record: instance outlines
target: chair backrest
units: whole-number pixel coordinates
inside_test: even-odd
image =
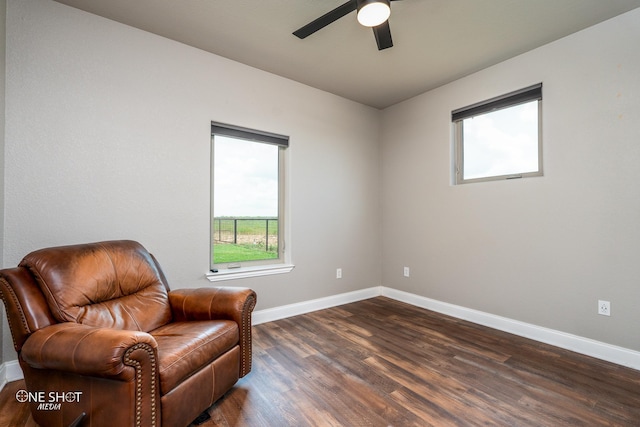
[[[139,243],[131,241],[108,241],[93,243],[40,249],[25,256],[19,266],[27,269],[35,279],[44,295],[52,315],[59,322],[75,322],[91,326],[143,331],[148,332],[171,321],[171,313],[168,297],[168,290],[163,274],[151,254]]]

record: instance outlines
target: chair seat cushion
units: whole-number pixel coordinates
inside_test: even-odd
[[[149,332],[155,339],[158,345],[160,387],[161,395],[166,394],[187,378],[239,343],[239,332],[237,323],[227,320],[206,321],[173,322]]]

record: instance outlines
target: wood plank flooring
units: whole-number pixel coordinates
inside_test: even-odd
[[[208,411],[211,418],[200,427],[376,426],[640,426],[640,372],[418,308],[382,297],[367,300],[255,326],[253,370]],[[11,393],[21,382],[6,385],[0,396],[0,426],[32,426],[33,422]]]

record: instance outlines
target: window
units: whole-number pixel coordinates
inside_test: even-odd
[[[452,120],[454,127],[455,161],[455,184],[482,181],[519,178],[542,175],[541,113],[542,95],[542,83],[533,86],[453,111]]]
[[[270,271],[269,265],[284,264],[284,153],[288,145],[289,137],[212,122],[212,201],[210,273],[208,277],[213,280],[213,276],[233,278],[234,273],[252,271]]]

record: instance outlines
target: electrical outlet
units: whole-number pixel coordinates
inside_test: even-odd
[[[611,311],[610,302],[608,301],[599,300],[598,303],[598,314],[601,315],[609,316],[611,315]]]
[[[410,277],[410,268],[408,267],[404,267],[403,272],[404,277]]]
[[[342,277],[342,270],[341,268],[337,268],[336,271],[336,277],[337,279],[341,279]]]

